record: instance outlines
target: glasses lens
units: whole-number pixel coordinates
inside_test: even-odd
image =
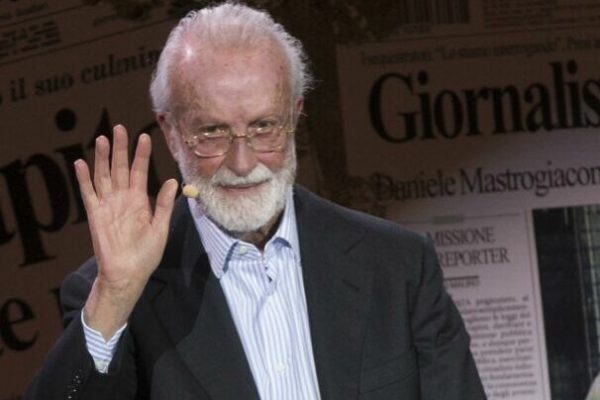
[[[268,151],[277,150],[282,147],[285,141],[284,129],[281,126],[269,132],[262,133],[258,133],[253,136],[249,139],[251,145],[255,150],[260,151]]]
[[[226,153],[229,147],[230,142],[228,137],[221,137],[217,138],[205,138],[197,142],[194,148],[194,152],[198,155],[208,157],[220,155]]]

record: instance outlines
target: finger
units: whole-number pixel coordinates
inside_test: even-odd
[[[74,162],[75,171],[82,199],[86,210],[88,214],[97,207],[98,203],[98,199],[95,191],[91,181],[89,169],[87,163],[80,159]]]
[[[149,161],[151,153],[151,141],[150,136],[144,133],[139,137],[131,170],[130,183],[131,187],[139,190],[145,193],[147,192],[147,180]]]
[[[166,235],[169,225],[169,223],[174,205],[174,201],[178,186],[176,179],[168,179],[162,186],[157,196],[156,207],[153,218],[152,225],[156,227]]]
[[[94,167],[94,186],[98,197],[101,198],[111,193],[112,189],[112,185],[110,176],[110,172],[108,159],[110,151],[110,145],[107,138],[105,136],[101,136],[96,139]]]
[[[126,129],[121,125],[116,125],[113,130],[113,145],[111,165],[111,175],[113,187],[119,189],[124,189],[129,187],[129,174],[128,151],[128,138]]]

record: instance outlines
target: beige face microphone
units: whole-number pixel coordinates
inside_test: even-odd
[[[195,199],[197,199],[199,195],[199,191],[198,190],[194,185],[182,183],[182,193],[185,197]]]

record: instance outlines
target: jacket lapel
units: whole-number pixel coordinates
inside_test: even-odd
[[[317,376],[322,399],[343,400],[357,398],[361,363],[362,344],[365,334],[371,287],[371,278],[367,255],[356,250],[366,234],[338,214],[335,207],[300,188],[295,189],[295,201],[303,275]],[[212,399],[258,399],[257,390],[221,286],[211,271],[208,259],[202,246],[186,203],[180,200],[173,218],[173,230],[162,262],[148,286],[149,295],[153,297],[153,307],[185,364]]]
[[[258,399],[257,390],[223,292],[218,279],[212,274],[207,256],[203,248],[185,200],[179,200],[174,214],[171,233],[163,261],[149,283],[149,295],[153,298],[152,303],[157,315],[185,364],[211,399]]]
[[[300,188],[296,188],[296,208],[301,257],[313,348],[321,395],[322,399],[335,399],[346,400],[358,397],[358,385],[360,374],[362,345],[365,334],[371,286],[371,277],[367,254],[361,254],[357,249],[365,234],[362,230],[349,223],[347,219],[340,216],[333,206]]]

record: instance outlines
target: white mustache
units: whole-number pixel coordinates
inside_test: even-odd
[[[238,186],[259,184],[273,179],[275,175],[272,171],[263,164],[258,164],[247,176],[240,176],[236,174],[227,167],[220,168],[213,176],[210,181],[212,186]]]

